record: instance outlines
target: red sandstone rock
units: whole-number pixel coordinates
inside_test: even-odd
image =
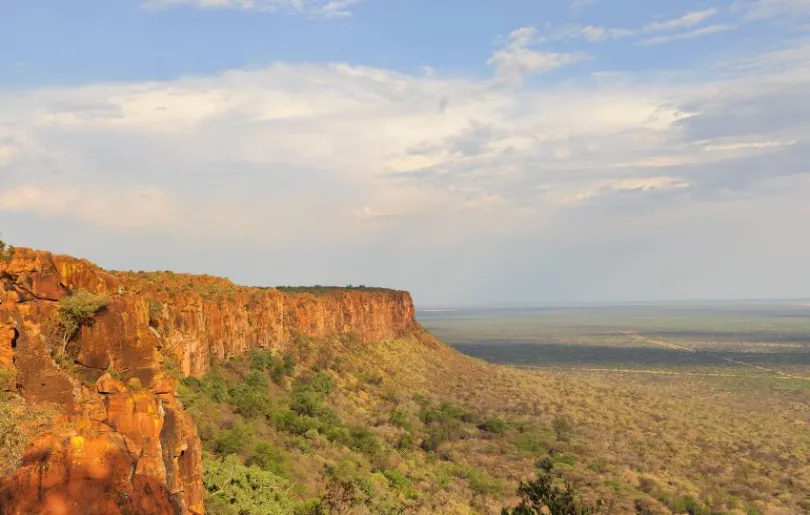
[[[175,360],[184,375],[203,375],[213,360],[240,354],[255,348],[290,349],[297,334],[319,338],[350,333],[362,341],[373,342],[400,336],[417,328],[411,297],[405,292],[370,290],[337,290],[318,295],[284,293],[278,290],[239,287],[224,279],[165,273],[161,274],[107,273],[87,261],[19,248],[10,262],[0,262],[0,365],[14,364],[22,393],[31,400],[56,402],[66,406],[75,432],[47,434],[33,443],[16,475],[0,480],[0,504],[9,514],[72,513],[203,514],[205,493],[202,483],[201,445],[192,420],[176,399],[176,380],[162,372],[166,360]],[[87,380],[98,379],[91,389],[55,365],[49,349],[48,320],[53,317],[60,299],[79,288],[110,296],[110,301],[69,347]],[[131,381],[129,386],[104,372],[112,367]],[[143,389],[130,389],[140,383]]]

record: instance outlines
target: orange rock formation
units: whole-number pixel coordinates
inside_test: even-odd
[[[17,249],[12,259],[0,260],[0,367],[16,367],[16,388],[32,402],[56,402],[66,407],[66,417],[59,429],[39,437],[31,444],[16,475],[0,480],[0,512],[11,515],[39,513],[58,514],[171,514],[204,513],[201,446],[193,423],[176,398],[177,379],[165,371],[170,363],[183,375],[201,376],[213,360],[241,354],[257,347],[283,349],[293,345],[295,335],[321,337],[349,333],[369,342],[398,337],[417,328],[411,297],[405,292],[372,289],[330,290],[318,295],[286,293],[278,290],[240,287],[224,279],[168,273],[109,273],[86,261],[28,249]],[[70,375],[52,358],[53,336],[49,325],[63,297],[81,289],[109,296],[110,303],[70,344],[68,353],[76,359],[76,370]],[[113,378],[110,371],[131,381],[130,386]]]

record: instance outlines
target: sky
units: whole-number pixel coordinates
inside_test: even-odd
[[[408,289],[419,306],[810,297],[810,0],[440,0],[3,0],[0,4],[0,232],[7,243],[85,257],[109,269],[170,270],[226,276],[247,285],[362,284]]]

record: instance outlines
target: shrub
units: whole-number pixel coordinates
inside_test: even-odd
[[[309,389],[323,396],[326,396],[330,394],[336,389],[337,385],[329,374],[321,372],[316,374],[309,380],[308,385]]]
[[[479,427],[485,431],[496,434],[504,434],[506,427],[506,423],[503,419],[497,418],[486,420],[486,422]]]
[[[221,455],[241,453],[249,445],[251,438],[250,432],[247,427],[241,423],[237,423],[233,427],[223,434],[217,437],[214,442],[214,450]]]
[[[322,397],[316,393],[311,391],[306,390],[294,392],[293,398],[291,399],[290,408],[298,414],[313,417],[317,417],[323,413],[326,409],[323,403]]]
[[[459,465],[455,471],[455,475],[460,478],[467,480],[472,492],[477,495],[488,495],[498,497],[502,494],[504,487],[503,481],[493,478],[483,471],[474,467],[463,465]]]
[[[390,416],[389,421],[393,426],[401,428],[407,430],[411,430],[412,425],[406,412],[400,409],[396,409],[396,410],[392,412]]]
[[[573,428],[567,418],[561,417],[557,417],[552,420],[552,428],[555,432],[558,440],[566,442],[570,440],[570,434]]]
[[[238,386],[229,390],[230,401],[236,409],[238,413],[248,418],[269,417],[272,413],[272,402],[269,397],[266,387],[252,385],[249,382]]]
[[[522,483],[517,491],[522,500],[519,505],[511,509],[506,508],[502,511],[502,515],[539,515],[547,512],[553,515],[589,515],[593,513],[593,508],[586,504],[582,503],[572,485],[566,482],[562,488],[554,484],[553,477],[547,474],[539,474],[536,480],[526,483]]]
[[[271,417],[271,424],[280,431],[297,435],[303,435],[313,429],[318,430],[322,428],[322,423],[316,418],[304,415],[300,415],[292,410],[276,410]]]
[[[408,499],[415,499],[418,495],[410,479],[406,477],[403,473],[397,470],[387,470],[383,473],[391,489],[397,492]]]
[[[252,454],[247,463],[249,465],[254,465],[264,470],[271,472],[276,475],[282,477],[286,476],[285,463],[286,461],[283,452],[269,443],[263,442],[256,445]]]
[[[158,323],[163,314],[163,305],[155,300],[150,299],[148,302],[148,308],[149,324],[154,327],[157,326]]]
[[[48,403],[38,404],[30,404],[16,396],[3,397],[0,393],[0,477],[10,474],[16,469],[25,448],[31,439],[51,426],[54,420],[60,413],[60,408],[56,405]]]
[[[229,397],[228,387],[218,370],[212,369],[204,375],[200,382],[201,387],[204,393],[214,401],[218,403],[226,401]]]
[[[263,470],[257,466],[245,466],[237,456],[231,455],[216,460],[204,459],[203,481],[207,491],[206,506],[208,512],[216,515],[225,514],[244,514],[285,515],[295,512],[296,502],[288,493],[287,481],[270,471]]]
[[[61,345],[61,352],[64,353],[70,340],[74,337],[81,327],[87,324],[91,321],[93,316],[105,308],[109,303],[109,299],[105,296],[94,294],[85,290],[80,290],[60,300],[57,313],[59,326],[62,332]]]
[[[515,446],[522,451],[534,454],[543,454],[547,452],[551,445],[548,439],[550,437],[540,432],[528,432],[518,435],[515,441]]]

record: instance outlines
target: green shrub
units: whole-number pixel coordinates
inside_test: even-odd
[[[477,495],[488,495],[496,497],[500,497],[503,493],[504,485],[503,481],[494,478],[485,472],[472,466],[464,465],[460,465],[456,467],[455,474],[458,477],[467,481],[473,493]]]
[[[485,431],[496,434],[503,434],[506,429],[506,423],[503,419],[497,418],[486,420],[486,422],[479,427]]]
[[[230,401],[233,405],[238,413],[247,418],[269,417],[272,413],[272,402],[269,397],[266,387],[254,386],[248,382],[229,390]]]
[[[212,369],[204,375],[200,382],[201,389],[209,398],[218,403],[224,402],[229,399],[228,385],[222,377],[217,369]]]
[[[85,290],[79,290],[60,300],[57,312],[58,323],[61,334],[61,352],[64,353],[70,340],[76,335],[82,326],[86,325],[91,321],[93,316],[105,308],[109,303],[108,297],[101,295],[95,294]]]
[[[571,424],[569,420],[563,417],[557,417],[552,420],[552,428],[555,432],[556,436],[558,440],[566,442],[570,440],[570,436],[572,429]]]
[[[410,479],[406,477],[403,473],[397,470],[387,470],[383,473],[388,483],[390,488],[401,495],[408,499],[414,499],[418,497],[417,491],[414,488]]]
[[[548,451],[552,444],[549,440],[549,436],[542,432],[526,432],[518,435],[515,440],[515,446],[522,451],[534,454],[544,454]]]
[[[329,395],[335,390],[337,386],[332,377],[328,374],[323,372],[319,372],[312,377],[308,382],[309,389],[320,395],[325,396]]]
[[[295,391],[290,403],[290,409],[301,415],[304,415],[312,417],[317,417],[324,413],[327,408],[324,406],[322,396],[312,391],[304,390],[304,391]]]
[[[285,456],[281,450],[266,442],[261,442],[256,445],[252,454],[247,463],[249,465],[254,465],[264,470],[271,472],[276,475],[282,477],[286,477]]]
[[[674,500],[671,505],[672,510],[677,513],[687,513],[690,515],[711,515],[712,511],[694,498],[688,495],[683,495]]]
[[[428,426],[426,435],[423,440],[421,445],[422,449],[428,452],[434,452],[438,451],[442,444],[458,439],[461,433],[461,424],[457,421],[451,420]]]
[[[217,437],[214,442],[214,450],[221,455],[232,454],[238,454],[248,447],[252,438],[249,429],[243,423],[237,423],[230,429],[223,434]]]
[[[203,482],[207,491],[206,506],[207,512],[216,515],[224,514],[253,515],[286,515],[295,512],[296,502],[288,493],[288,484],[286,480],[270,471],[264,470],[257,466],[245,466],[238,456],[230,455],[214,460],[204,458]]]
[[[392,412],[389,418],[389,422],[394,426],[410,431],[413,428],[408,415],[404,410],[398,408]]]
[[[536,480],[526,483],[521,483],[518,492],[521,498],[520,504],[512,509],[506,508],[502,511],[502,515],[539,515],[547,512],[553,515],[590,515],[594,512],[592,506],[582,503],[572,485],[566,482],[562,487],[555,485],[553,477],[547,474],[539,474]]]
[[[411,433],[406,433],[398,439],[396,444],[396,448],[401,451],[409,451],[414,449],[415,445],[414,439]]]
[[[271,417],[271,424],[280,431],[296,435],[303,435],[312,429],[319,430],[322,428],[322,423],[316,418],[304,415],[300,415],[292,410],[283,409],[274,411]]]

